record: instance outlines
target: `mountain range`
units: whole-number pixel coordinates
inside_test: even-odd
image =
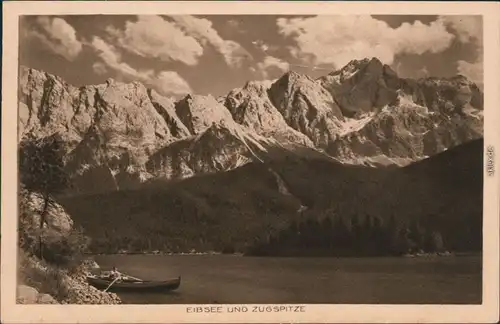
[[[389,166],[404,166],[482,136],[483,98],[481,89],[461,75],[450,78],[427,78],[416,80],[400,78],[390,67],[373,58],[352,61],[341,69],[316,79],[290,71],[275,81],[252,81],[220,98],[189,94],[179,100],[161,95],[137,82],[123,83],[108,79],[104,84],[75,87],[57,76],[25,67],[20,67],[19,108],[19,141],[28,135],[37,138],[58,134],[65,142],[66,158],[65,164],[74,184],[71,194],[93,193],[134,188],[148,181],[161,179],[172,180],[184,179],[197,175],[231,170],[252,162],[262,162],[278,151],[301,152],[296,154],[317,154],[346,165]]]
[[[64,145],[64,166],[72,182],[71,188],[57,199],[71,217],[93,238],[93,251],[107,253],[125,249],[131,251],[155,250],[176,251],[245,251],[254,246],[272,241],[274,236],[292,223],[336,217],[348,221],[350,229],[358,217],[388,224],[395,218],[398,228],[421,227],[430,232],[439,232],[449,249],[464,251],[481,249],[482,201],[483,94],[481,90],[465,77],[408,79],[399,77],[390,67],[373,58],[352,61],[342,68],[317,79],[291,71],[272,81],[251,81],[221,97],[189,94],[179,99],[164,96],[138,82],[124,83],[109,79],[103,84],[77,87],[67,83],[60,77],[26,67],[20,67],[19,108],[19,142],[58,135]]]

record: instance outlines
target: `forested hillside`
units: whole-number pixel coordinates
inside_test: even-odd
[[[91,249],[95,252],[108,253],[124,250],[131,251],[159,250],[168,252],[215,251],[286,254],[298,247],[302,250],[293,253],[309,254],[322,253],[342,255],[406,253],[410,250],[441,250],[468,251],[481,249],[482,199],[482,140],[476,140],[404,168],[372,168],[357,166],[347,166],[324,159],[291,155],[261,163],[252,163],[231,171],[196,177],[177,182],[156,182],[141,189],[97,195],[66,197],[61,202],[76,222],[84,227],[93,240]]]

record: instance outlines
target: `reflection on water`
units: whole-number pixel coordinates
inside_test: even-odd
[[[165,304],[208,303],[313,303],[372,304],[376,303],[391,304],[436,304],[481,303],[481,256],[403,258],[260,258],[222,255],[171,256],[129,255],[95,256],[96,261],[104,268],[116,265],[120,271],[145,279],[161,280],[182,275],[182,282],[179,290],[167,293],[119,293],[125,303]]]

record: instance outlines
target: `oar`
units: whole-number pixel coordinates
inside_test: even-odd
[[[130,275],[125,273],[121,273],[122,278],[126,279],[124,280],[128,279],[132,279],[138,281],[143,282],[144,280]]]
[[[114,279],[104,291],[105,292],[119,279],[121,278],[119,277],[118,277]]]
[[[134,277],[127,274],[125,276],[128,278],[134,279],[138,281],[142,281],[140,282],[145,281],[139,278]]]

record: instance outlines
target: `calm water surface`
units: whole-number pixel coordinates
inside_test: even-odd
[[[481,273],[481,256],[428,257],[418,258],[266,258],[217,255],[153,256],[147,255],[112,255],[94,257],[103,269],[116,265],[120,271],[143,279],[160,280],[181,275],[183,280],[178,291],[164,294],[144,293],[119,293],[124,303],[145,303],[150,304],[229,303],[329,303],[358,304],[366,303],[403,304],[407,303],[434,304],[481,303],[482,286]]]

